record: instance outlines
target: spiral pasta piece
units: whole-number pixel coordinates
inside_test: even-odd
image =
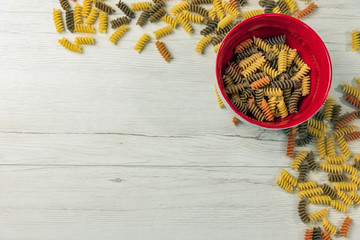
[[[131,10],[134,11],[138,11],[150,9],[151,5],[151,1],[141,1],[143,2],[139,2],[131,3]]]
[[[341,182],[333,182],[332,184],[335,189],[337,190],[350,191],[354,191],[358,189],[358,187],[355,183]]]
[[[322,221],[322,224],[325,229],[331,234],[334,235],[338,232],[337,228],[328,221],[326,217],[324,217]]]
[[[249,18],[253,17],[257,15],[264,14],[264,10],[252,10],[244,12],[242,14],[242,19],[243,21]]]
[[[357,119],[357,112],[353,112],[343,117],[336,122],[334,127],[337,128],[335,129],[341,128]]]
[[[345,141],[348,142],[354,141],[360,139],[360,132],[358,131],[356,132],[355,132],[345,135]]]
[[[360,197],[356,192],[352,191],[350,193],[349,191],[349,196],[353,199],[356,204],[359,205],[360,203]]]
[[[358,31],[353,31],[352,34],[352,50],[355,51],[359,52],[360,50],[360,32]]]
[[[261,38],[253,37],[253,41],[255,45],[265,52],[270,52],[272,50],[272,46],[271,45],[267,43],[263,40]]]
[[[189,3],[188,5],[187,1],[183,1],[179,3],[170,9],[171,14],[175,15],[188,8],[189,7]]]
[[[188,34],[191,34],[193,32],[193,28],[189,22],[189,21],[184,18],[182,14],[178,14],[177,16],[176,14],[175,20],[181,24],[181,25]]]
[[[213,37],[210,33],[209,35],[204,36],[198,43],[195,48],[195,51],[202,54],[203,53],[205,48],[211,41]]]
[[[108,24],[108,18],[107,13],[101,11],[99,14],[99,30],[98,28],[99,33],[105,33],[107,32]]]
[[[166,62],[169,62],[171,58],[173,58],[172,56],[167,49],[164,43],[160,41],[156,41],[156,43],[155,44],[159,52],[162,56]]]
[[[296,57],[297,55],[297,50],[295,49],[291,49],[287,52],[287,56],[286,67],[292,66],[291,65]]]
[[[141,52],[144,47],[150,39],[150,35],[146,33],[144,33],[137,42],[135,46],[134,47],[135,50],[139,53]]]
[[[110,14],[115,12],[115,10],[106,4],[102,2],[96,1],[95,6],[95,7],[108,14]],[[84,6],[85,8],[85,3]]]
[[[294,14],[294,17],[298,19],[301,19],[307,16],[313,12],[317,7],[318,6],[314,4],[316,3],[314,2],[310,4],[305,8],[299,11]]]
[[[99,14],[99,10],[94,8],[92,9],[91,9],[90,13],[86,19],[85,23],[84,24],[88,25],[92,25],[96,20]]]
[[[285,2],[288,6],[291,12],[292,13],[293,13],[298,10],[298,9],[294,1],[292,0],[284,0]]]
[[[75,27],[74,31],[80,33],[95,33],[95,29],[93,25],[92,25],[76,24]]]
[[[338,165],[332,164],[326,162],[322,162],[321,164],[320,162],[320,168],[325,171],[331,173],[342,173],[343,171],[343,167],[342,165]]]
[[[239,66],[243,68],[244,70],[257,60],[259,58],[263,56],[261,52],[257,52],[259,53],[256,53],[245,59],[240,61],[239,64]]]
[[[327,216],[329,209],[327,208],[323,209],[322,209],[309,215],[310,222],[313,222],[318,221],[325,217],[326,216]]]
[[[345,213],[348,208],[348,206],[339,202],[335,200],[333,200],[330,202],[330,206],[335,209],[341,212]]]
[[[285,190],[285,191],[290,192],[294,189],[293,188],[290,183],[289,183],[286,181],[280,176],[281,177],[278,177],[276,182],[279,186]]]
[[[63,9],[63,10],[67,11],[70,10],[70,6],[68,0],[59,0],[60,4]]]
[[[248,109],[246,104],[238,97],[232,97],[231,99],[231,103],[238,109],[243,113],[246,114],[246,113]]]
[[[308,203],[319,204],[329,204],[332,199],[328,196],[314,196],[309,198],[308,199]]]
[[[218,19],[223,20],[221,19],[225,18],[225,14],[220,0],[212,0],[212,1],[214,8],[215,11]]]
[[[343,170],[349,174],[351,175],[355,175],[359,174],[359,170],[358,170],[352,166],[347,163],[343,163]]]
[[[345,174],[335,174],[329,173],[328,176],[328,180],[331,182],[344,182],[348,180],[348,179]]]
[[[306,229],[305,232],[304,240],[313,240],[313,234],[314,230],[312,229]]]
[[[273,121],[274,119],[274,117],[265,99],[263,98],[259,105],[264,114],[266,122],[267,121]]]
[[[71,51],[81,53],[82,51],[81,45],[75,44],[77,43],[72,43],[67,39],[64,37],[63,38],[58,40],[59,43],[65,48]]]
[[[166,11],[165,13],[165,8],[162,8],[160,9],[153,14],[151,15],[149,19],[150,23],[153,23],[159,21],[164,15],[165,17]]]
[[[264,88],[264,95],[270,98],[273,97],[279,97],[283,95],[283,93],[281,89],[280,88],[276,88],[268,87],[269,88]]]
[[[133,12],[129,6],[120,0],[119,1],[116,5],[122,12],[130,18],[134,18],[135,17],[135,13]]]
[[[87,18],[90,13],[92,6],[92,1],[90,0],[85,0],[83,1],[82,16],[85,18]]]
[[[287,107],[286,109],[286,105],[284,101],[284,100],[281,99],[278,103],[277,106],[278,111],[279,109],[280,117],[283,118],[287,117],[289,113],[288,112]]]
[[[290,114],[297,113],[298,111],[298,106],[301,96],[301,89],[296,89],[291,96],[289,100],[288,107],[289,112]]]
[[[82,24],[83,22],[82,11],[83,7],[78,3],[77,2],[74,8],[74,23],[77,24]]]
[[[328,97],[325,103],[324,112],[325,120],[330,120],[332,115],[333,108],[335,101],[335,100],[329,97]]]
[[[267,77],[263,77],[265,78],[262,78],[250,84],[250,87],[254,90],[262,87],[266,85],[270,84],[270,79]]]
[[[249,101],[248,108],[248,109],[258,121],[263,122],[265,118],[264,114],[263,113],[254,103],[250,102]]]
[[[355,202],[344,192],[345,191],[337,190],[337,195],[340,200],[345,204],[349,206],[350,205],[351,205]]]
[[[347,102],[354,106],[358,108],[360,108],[360,100],[350,95],[346,95],[344,98]]]
[[[295,141],[296,135],[294,134],[290,134],[288,137],[287,143],[287,147],[286,156],[293,158],[294,156]],[[270,110],[272,114],[273,114],[273,113],[270,108],[269,106],[269,108]],[[269,101],[270,103],[270,100]],[[276,105],[275,106],[276,108]]]
[[[229,23],[230,25],[233,19],[233,16],[231,15],[227,15],[226,17],[222,18],[218,24],[218,29],[223,29],[229,25]]]
[[[313,127],[309,125],[308,124],[307,129],[308,133],[312,135],[317,138],[323,138],[326,134],[324,130],[321,130]]]
[[[216,96],[217,96],[218,104],[220,108],[224,108],[225,106],[223,102],[220,97],[220,96],[216,87],[216,85],[214,85]]]
[[[287,51],[285,50],[281,50],[279,54],[278,63],[278,72],[281,73],[285,72],[286,68],[287,58]]]
[[[318,187],[315,181],[313,179],[312,181],[304,182],[298,182],[297,189],[298,190],[303,191],[301,190],[306,190],[316,188]]]
[[[202,16],[200,16],[193,14],[186,10],[183,10],[182,13],[185,19],[186,19],[192,22],[200,24],[204,21],[204,17]]]
[[[299,202],[298,207],[298,212],[299,216],[303,223],[306,223],[310,221],[309,217],[306,210],[306,203],[305,199],[301,199]]]
[[[339,234],[341,236],[347,238],[348,232],[350,227],[352,223],[352,220],[348,215],[344,220],[341,226]]]
[[[62,18],[61,11],[62,10],[53,8],[53,18],[55,26],[57,32],[59,33],[65,30],[64,27],[63,21]]]
[[[337,137],[336,140],[342,153],[347,157],[349,157],[351,154],[350,150],[345,141],[344,137],[340,136],[341,137]]]
[[[325,156],[325,159],[327,163],[332,164],[340,164],[345,163],[345,156],[343,155],[337,156],[334,155],[330,156]]]
[[[286,170],[282,168],[281,171],[281,177],[286,181],[293,186],[296,186],[298,184],[296,179],[289,173]]]
[[[130,18],[126,16],[122,16],[110,21],[111,27],[111,28],[115,29],[123,25],[127,25],[130,21]]]
[[[309,123],[307,124],[313,127],[321,130],[325,130],[325,131],[329,129],[329,125],[328,125],[325,123],[321,121],[316,120],[312,118],[310,118],[307,123]]]
[[[325,184],[323,184],[320,186],[323,190],[325,195],[329,196],[332,200],[333,199],[337,198],[337,192],[328,185],[324,183]]]
[[[119,27],[109,38],[110,41],[114,44],[116,44],[120,39],[127,31],[129,29],[129,25],[123,25]]]
[[[91,45],[95,44],[94,39],[94,37],[90,36],[76,36],[74,42],[77,44],[86,44]]]
[[[228,13],[234,18],[235,18],[239,17],[240,13],[237,9],[232,7],[229,3],[223,0],[221,3],[222,3],[222,6],[224,10]]]
[[[262,67],[266,60],[265,61],[265,57],[261,57],[257,59],[257,60],[241,73],[244,77],[246,77],[250,76],[250,75],[255,73],[256,71]]]
[[[309,72],[311,70],[309,66],[306,64],[304,64],[300,69],[291,79],[294,80],[300,80],[306,76]]]
[[[301,151],[295,158],[291,166],[291,169],[298,170],[300,165],[301,165],[301,164],[305,159],[308,153],[307,151]]]
[[[353,87],[347,84],[344,84],[343,89],[343,91],[349,95],[350,95],[357,99],[360,99],[360,91]]]
[[[192,3],[192,4],[189,5],[188,11],[200,14],[201,15],[204,17],[208,17],[208,10],[207,10],[204,8],[198,5]]]
[[[167,23],[173,27],[174,28],[176,28],[178,23],[176,20],[167,14],[166,14],[160,19],[164,22]]]
[[[235,48],[235,53],[239,53],[243,51],[247,48],[248,48],[252,45],[253,41],[252,39],[247,39],[238,44]]]
[[[173,32],[173,29],[171,25],[167,25],[169,26],[164,27],[154,31],[155,32],[153,32],[156,39],[158,39],[169,34]]]
[[[208,13],[209,17],[211,20],[215,20],[217,17],[217,16],[216,12],[214,8],[210,8],[209,10],[208,8]]]
[[[304,78],[303,76],[302,83],[302,95],[303,97],[309,95],[310,93],[310,87],[311,81],[309,76],[305,76]]]

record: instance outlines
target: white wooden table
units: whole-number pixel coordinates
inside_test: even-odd
[[[171,240],[302,239],[304,228],[297,215],[297,197],[281,190],[274,182],[282,167],[289,169],[290,160],[284,156],[285,138],[283,132],[267,131],[245,125],[233,126],[230,111],[218,108],[213,86],[215,79],[215,54],[210,46],[202,56],[193,51],[201,36],[198,31],[204,26],[196,26],[196,34],[190,36],[180,29],[164,39],[175,59],[168,65],[157,52],[153,40],[139,56],[132,47],[144,31],[132,21],[130,30],[116,47],[108,41],[109,34],[96,34],[96,45],[84,47],[84,54],[73,53],[60,47],[57,40],[63,36],[73,39],[71,33],[56,34],[52,20],[52,7],[61,8],[57,0],[9,1],[2,0],[0,10],[0,191],[0,240],[11,240],[93,240],[97,239],[116,240]],[[338,99],[341,95],[337,85],[351,80],[360,74],[360,55],[350,51],[350,31],[360,27],[360,2],[356,0],[319,0],[316,13],[304,21],[316,30],[326,44],[332,57],[334,74],[331,96]],[[360,210],[355,208],[349,211],[355,222],[351,231],[352,239],[360,239]],[[345,216],[332,212],[329,219],[338,225]],[[258,9],[257,1],[250,0],[244,10]],[[148,32],[165,25],[159,23],[143,28]],[[360,144],[351,144],[351,150],[360,153]],[[326,180],[326,176],[317,174],[314,179]],[[172,6],[178,1],[170,1],[168,5]],[[107,1],[114,6],[115,0]]]

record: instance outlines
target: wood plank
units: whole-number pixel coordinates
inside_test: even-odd
[[[290,195],[275,185],[275,176],[279,174],[279,168],[243,168],[239,167],[223,168],[183,168],[103,167],[9,167],[1,166],[0,185],[3,193],[0,197],[1,207],[0,230],[7,240],[37,239],[41,240],[80,239],[135,239],[139,240],[158,239],[173,239],[177,240],[194,239],[202,240],[213,239],[302,239],[304,228],[297,215],[297,198],[295,194]],[[339,225],[344,216],[331,209],[329,217],[334,224]],[[348,214],[354,218],[354,223],[360,217],[359,212],[352,208]],[[360,229],[353,227],[350,234],[354,237],[360,235]],[[311,207],[309,212],[319,208]]]

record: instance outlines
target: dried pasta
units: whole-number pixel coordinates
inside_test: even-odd
[[[153,33],[156,39],[158,39],[167,35],[168,35],[173,32],[173,29],[171,25],[169,25],[167,26],[154,31]]]
[[[77,44],[87,44],[91,45],[95,44],[94,37],[90,36],[76,36],[74,42]]]
[[[146,44],[150,39],[150,35],[146,33],[144,33],[137,42],[135,46],[134,47],[135,50],[139,53],[140,53]]]
[[[337,228],[328,221],[326,217],[325,216],[322,220],[322,224],[323,226],[330,234],[334,235],[338,232]]]
[[[134,11],[138,11],[150,9],[151,5],[151,1],[141,1],[143,2],[139,2],[131,3],[131,10]]]
[[[195,51],[202,54],[203,53],[205,48],[211,41],[213,37],[211,34],[207,34],[209,35],[204,36],[198,43],[195,48]]]
[[[135,17],[135,13],[133,12],[129,6],[120,0],[119,1],[116,5],[122,12],[130,18],[134,18]]]
[[[347,238],[349,229],[352,223],[352,220],[348,215],[344,220],[341,226],[339,234],[341,236]]]
[[[114,44],[116,44],[120,39],[127,31],[129,28],[129,26],[127,25],[123,25],[119,27],[109,38],[110,41]]]
[[[108,24],[108,18],[107,13],[101,11],[99,14],[99,27],[98,29],[99,33],[105,33],[107,32]]]
[[[53,12],[53,18],[55,26],[57,32],[59,33],[65,30],[64,27],[62,18],[61,11],[60,9],[55,9],[54,7]]]
[[[95,33],[95,29],[93,25],[92,25],[76,24],[75,27],[74,32],[83,33]]]
[[[75,44],[77,43],[72,43],[67,39],[64,37],[63,38],[58,40],[59,43],[65,48],[71,51],[81,53],[82,51],[81,45]]]
[[[172,56],[167,49],[164,43],[160,41],[156,41],[155,44],[159,52],[162,56],[166,62],[168,62],[173,58]]]
[[[299,11],[294,14],[294,17],[298,19],[301,19],[309,15],[310,14],[316,9],[317,5],[315,5],[315,2],[314,2],[310,4],[305,8]]]

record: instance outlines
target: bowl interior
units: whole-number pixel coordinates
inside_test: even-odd
[[[291,127],[300,124],[308,119],[316,113],[325,101],[331,85],[332,70],[330,57],[326,48],[320,37],[308,26],[295,18],[284,15],[276,14],[262,14],[246,20],[233,28],[225,38],[218,52],[216,67],[216,74],[220,92],[231,109],[240,117],[246,121],[261,127],[278,129]],[[284,119],[278,118],[273,122],[260,122],[253,118],[247,116],[242,113],[231,104],[229,96],[224,89],[223,76],[224,70],[227,66],[227,62],[232,58],[235,46],[245,40],[254,36],[262,38],[267,38],[276,36],[279,35],[286,35],[286,43],[292,48],[297,49],[298,53],[310,68],[311,85],[310,94],[301,100],[298,113],[290,115]]]

